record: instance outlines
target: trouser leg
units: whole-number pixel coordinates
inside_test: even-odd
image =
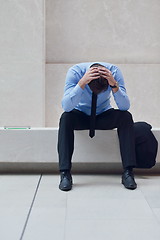
[[[118,135],[119,139],[121,158],[122,158],[122,163],[124,168],[131,167],[136,167],[135,148],[134,135],[133,122],[132,115],[127,111],[123,111],[112,109],[101,114],[96,117],[96,129],[107,130],[117,128]],[[59,126],[58,141],[59,165],[59,170],[71,170],[71,160],[74,148],[74,130],[82,130],[89,129],[89,123],[90,117],[83,113],[77,110],[74,110],[70,112],[64,112],[61,117]]]
[[[96,127],[98,129],[104,129],[108,130],[110,129],[117,128],[118,135],[121,155],[123,167],[125,168],[130,167],[134,167],[136,166],[135,149],[134,132],[132,115],[127,111],[123,111],[112,109],[110,110],[105,112],[97,116]]]
[[[131,167],[135,167],[136,165],[135,147],[134,132],[133,122],[131,114],[128,113],[130,112],[126,112],[123,117],[122,122],[121,120],[119,126],[117,126],[117,130],[119,139],[120,149],[123,166],[125,168]]]
[[[71,161],[74,148],[74,130],[80,130],[89,129],[89,116],[77,110],[74,110],[70,112],[64,112],[62,115],[60,119],[58,137],[58,144],[59,164],[59,170],[62,171],[67,170],[71,170],[72,165]]]

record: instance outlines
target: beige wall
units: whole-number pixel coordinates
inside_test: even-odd
[[[160,59],[160,31],[158,25],[160,21],[160,0],[116,0],[112,1],[108,0],[46,0],[46,10],[47,20],[46,24],[47,48],[47,62],[52,63],[68,63],[88,61],[104,61],[120,63],[159,63]]]
[[[114,63],[120,67],[124,75],[128,94],[131,101],[131,106],[130,110],[133,114],[135,121],[148,121],[155,127],[160,127],[160,112],[157,107],[160,100],[159,90],[160,84],[159,78],[160,74],[160,31],[158,25],[160,21],[160,0],[151,0],[116,0],[112,1],[108,0],[101,0],[97,1],[93,0],[67,0],[46,0],[46,90],[46,126],[58,126],[58,120],[62,111],[61,104],[66,71],[72,65],[76,63],[88,61],[104,61]]]
[[[44,126],[45,122],[45,118],[44,114],[45,110],[45,91],[44,93],[45,82],[44,75],[45,77],[44,38],[44,0],[0,0],[0,114],[0,126],[4,126],[8,125],[13,126]]]
[[[29,125],[33,127],[50,126],[58,127],[59,117],[62,111],[61,105],[61,101],[66,73],[68,68],[73,64],[85,61],[104,61],[113,63],[117,65],[121,68],[124,75],[128,93],[132,104],[130,109],[133,114],[135,121],[145,120],[151,123],[155,127],[159,127],[160,117],[158,106],[160,99],[160,95],[158,89],[160,85],[159,77],[160,73],[160,32],[159,28],[160,16],[160,0],[116,0],[112,1],[108,0],[30,0],[0,0],[0,66],[0,126],[11,125]]]

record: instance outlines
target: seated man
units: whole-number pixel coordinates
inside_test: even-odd
[[[72,179],[71,170],[72,156],[74,148],[74,130],[83,130],[90,129],[90,137],[94,137],[95,129],[106,130],[117,128],[118,136],[119,140],[122,163],[124,170],[122,176],[122,184],[128,189],[136,189],[137,185],[134,179],[133,169],[136,165],[136,164],[133,121],[131,113],[127,111],[131,105],[127,95],[122,74],[118,67],[109,63],[91,63],[87,62],[75,65],[69,69],[66,78],[64,95],[62,101],[62,106],[65,112],[61,116],[59,125],[58,142],[59,165],[60,175],[61,178],[59,188],[63,191],[68,191],[72,189]],[[112,93],[118,109],[111,108],[110,100],[110,94]]]

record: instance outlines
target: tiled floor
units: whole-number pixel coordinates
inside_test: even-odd
[[[3,240],[74,240],[128,240],[160,240],[160,176],[136,176],[136,180],[138,184],[138,188],[134,191],[125,189],[120,183],[121,175],[73,175],[74,183],[74,187],[72,191],[68,192],[63,192],[58,189],[59,179],[59,175],[0,175],[0,239]]]

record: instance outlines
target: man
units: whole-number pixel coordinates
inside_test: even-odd
[[[94,137],[94,128],[97,129],[107,130],[117,128],[118,135],[120,146],[120,151],[124,170],[122,176],[122,184],[128,189],[136,189],[137,185],[134,179],[133,169],[136,165],[134,134],[132,115],[127,111],[131,105],[127,95],[122,74],[118,67],[109,63],[91,63],[87,62],[74,65],[74,66],[69,69],[66,78],[64,95],[62,101],[62,106],[65,112],[62,115],[60,119],[58,139],[59,168],[60,172],[60,181],[59,188],[63,191],[68,191],[72,189],[72,180],[71,169],[72,165],[71,160],[74,148],[74,130],[83,130],[90,129],[90,137]],[[112,93],[118,109],[111,108],[110,100],[110,94]],[[91,116],[95,104],[96,117]],[[96,100],[94,105],[93,95],[96,95]]]

